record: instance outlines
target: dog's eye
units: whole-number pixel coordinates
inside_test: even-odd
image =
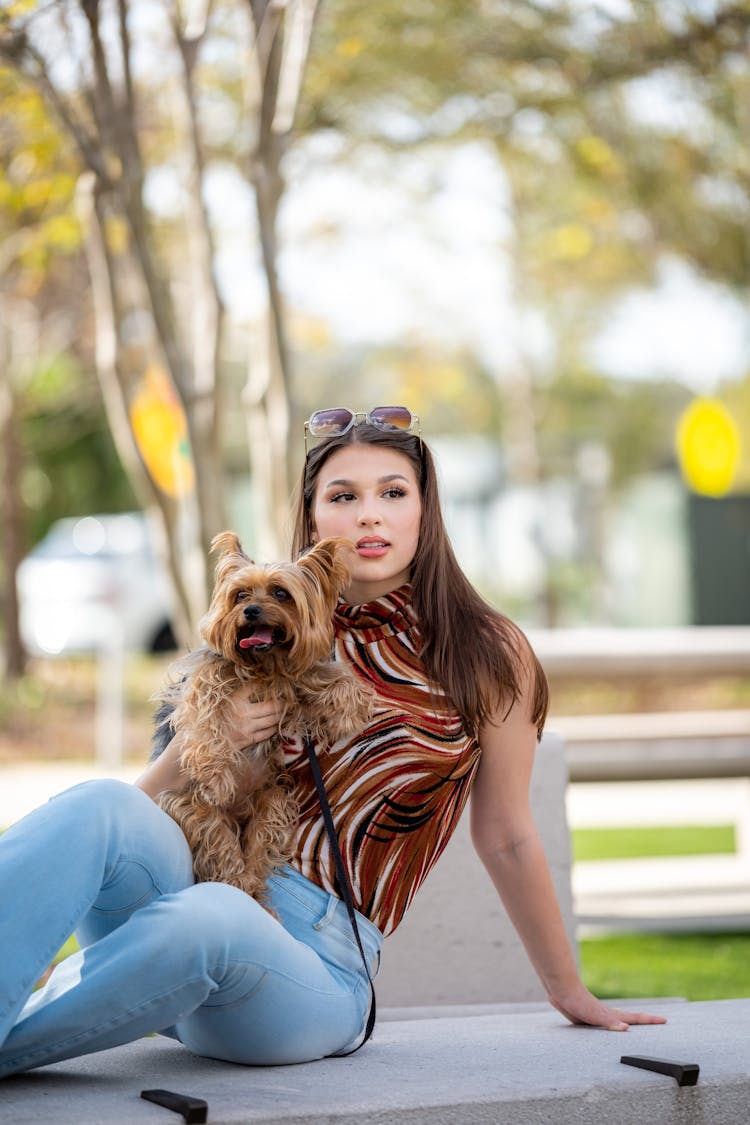
[[[288,592],[284,589],[280,587],[276,587],[273,591],[273,597],[281,602],[289,600],[290,596]]]
[[[250,592],[246,590],[242,589],[235,592],[235,602],[237,603],[248,598],[250,596]]]

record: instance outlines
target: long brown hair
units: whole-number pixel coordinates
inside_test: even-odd
[[[421,438],[402,431],[381,429],[365,422],[354,425],[346,434],[327,438],[308,453],[299,489],[293,536],[293,551],[295,556],[313,543],[313,509],[320,470],[337,449],[354,444],[385,446],[404,455],[410,461],[419,485],[422,508],[419,541],[411,567],[412,602],[418,618],[423,644],[421,656],[430,679],[441,686],[472,730],[491,718],[502,704],[509,711],[529,682],[533,721],[540,737],[548,706],[548,688],[544,672],[520,628],[489,604],[472,586],[458,564],[443,521],[434,462],[429,449]]]

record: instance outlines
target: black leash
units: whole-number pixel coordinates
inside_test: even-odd
[[[371,1004],[364,1036],[359,1046],[339,1057],[351,1054],[360,1049],[372,1035],[376,1019],[376,999],[374,986],[358,927],[349,879],[344,864],[322,775],[312,740],[305,736],[304,744],[311,768],[320,803],[327,835],[332,849],[336,874],[342,898],[345,904],[370,986],[371,994]]]

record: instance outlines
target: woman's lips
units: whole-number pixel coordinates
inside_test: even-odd
[[[367,539],[363,538],[357,542],[357,552],[361,557],[370,558],[378,558],[383,556],[388,550],[390,546],[388,542],[378,539]]]

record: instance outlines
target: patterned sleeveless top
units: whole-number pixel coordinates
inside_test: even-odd
[[[462,720],[438,687],[429,682],[419,656],[420,634],[410,599],[411,587],[407,585],[358,607],[339,602],[334,618],[336,659],[346,663],[376,691],[374,716],[362,733],[328,747],[316,747],[356,908],[387,935],[393,932],[448,842],[465,805],[481,754],[476,739],[465,730]],[[309,765],[300,739],[286,743],[286,763],[295,785],[301,808],[290,864],[317,885],[338,894],[334,865]]]

